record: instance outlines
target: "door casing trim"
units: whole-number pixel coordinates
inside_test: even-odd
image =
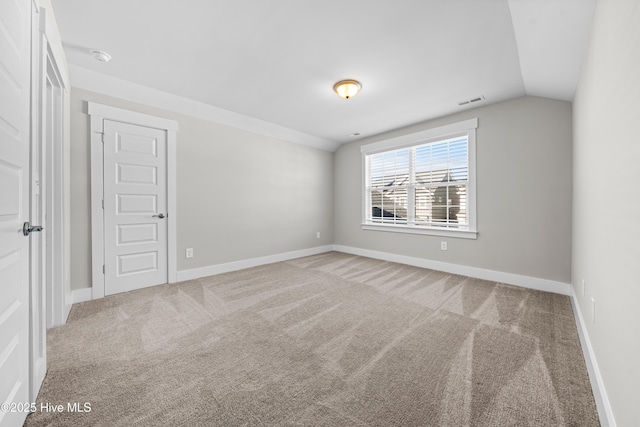
[[[91,192],[92,282],[92,299],[97,299],[105,296],[105,277],[103,271],[104,261],[104,214],[102,203],[104,195],[103,168],[104,163],[102,138],[104,131],[104,120],[110,120],[159,129],[166,132],[167,140],[167,224],[168,228],[167,241],[168,249],[167,253],[168,271],[167,283],[175,283],[177,279],[176,185],[176,148],[178,123],[172,120],[92,102],[88,102],[88,111],[90,118],[91,169]]]

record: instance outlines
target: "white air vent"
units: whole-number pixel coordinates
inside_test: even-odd
[[[462,101],[458,103],[459,106],[463,106],[469,104],[485,100],[485,96],[481,95],[480,96],[472,98],[471,99]]]

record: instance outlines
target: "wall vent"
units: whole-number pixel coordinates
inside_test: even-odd
[[[480,95],[480,96],[459,102],[458,105],[461,106],[467,105],[473,103],[481,101],[486,99],[485,98],[484,95]]]

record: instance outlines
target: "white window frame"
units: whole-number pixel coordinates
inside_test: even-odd
[[[369,230],[429,235],[447,237],[477,239],[478,232],[477,228],[476,211],[476,130],[478,126],[478,118],[463,121],[385,140],[361,146],[362,162],[362,220],[361,229]],[[418,226],[407,224],[384,224],[374,223],[369,220],[371,209],[371,203],[367,195],[367,177],[366,159],[367,155],[425,144],[463,135],[467,135],[468,143],[468,166],[467,205],[468,229],[442,229],[438,227]]]

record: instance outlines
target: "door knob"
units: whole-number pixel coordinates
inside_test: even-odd
[[[40,232],[44,229],[43,228],[42,226],[31,226],[30,222],[24,222],[23,227],[23,232],[24,236],[29,236],[31,232]]]
[[[157,217],[161,219],[165,218],[165,215],[163,213],[159,213],[161,214],[153,215],[153,217]]]

